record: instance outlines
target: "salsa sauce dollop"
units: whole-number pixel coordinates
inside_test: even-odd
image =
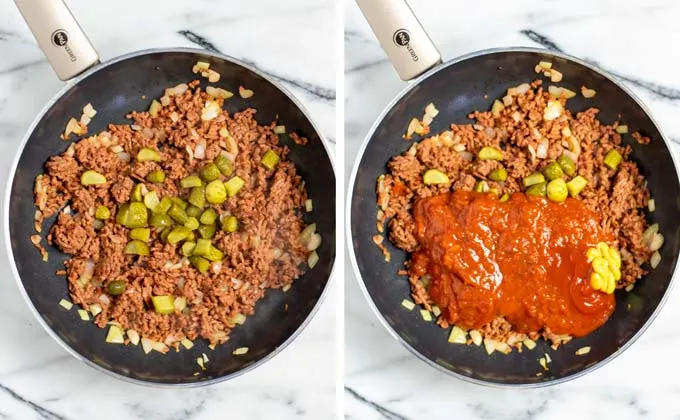
[[[592,289],[589,280],[592,268],[586,257],[587,250],[600,242],[610,242],[610,237],[601,229],[598,215],[587,209],[581,201],[570,198],[560,204],[543,198],[516,193],[503,203],[494,194],[463,191],[455,191],[418,200],[414,205],[415,235],[421,247],[413,254],[409,270],[413,275],[431,275],[429,293],[447,321],[465,329],[478,328],[500,316],[512,324],[515,331],[528,333],[548,327],[552,333],[585,336],[604,324],[615,309],[615,296]]]

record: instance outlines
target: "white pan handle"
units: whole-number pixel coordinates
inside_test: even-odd
[[[97,52],[63,0],[15,0],[16,5],[60,80],[68,80],[81,73],[99,62],[99,57]]]
[[[359,6],[388,57],[402,80],[412,80],[441,62],[441,55],[405,0],[355,0]]]

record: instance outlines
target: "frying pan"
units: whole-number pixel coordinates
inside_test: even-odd
[[[298,101],[282,87],[257,70],[233,58],[200,50],[175,48],[134,52],[98,65],[97,54],[63,2],[52,0],[17,0],[17,4],[59,77],[70,80],[38,115],[22,142],[11,169],[4,205],[3,228],[12,269],[26,301],[47,332],[71,354],[91,366],[135,383],[174,386],[194,386],[210,384],[232,378],[264,363],[288,345],[311,319],[323,298],[335,260],[335,175],[325,140]],[[89,133],[103,131],[109,123],[121,124],[130,123],[123,117],[132,110],[147,110],[153,98],[161,96],[165,88],[195,80],[192,67],[198,60],[210,62],[212,68],[221,74],[219,86],[233,91],[242,85],[257,93],[247,101],[235,96],[226,102],[225,107],[230,113],[250,107],[256,108],[258,122],[268,124],[278,116],[288,127],[309,139],[307,146],[297,146],[286,136],[281,136],[283,143],[291,146],[290,158],[305,181],[310,197],[314,199],[314,211],[306,218],[315,222],[323,240],[319,263],[303,277],[299,278],[287,293],[277,290],[268,290],[244,325],[234,329],[228,342],[213,351],[208,349],[206,340],[198,340],[190,351],[144,354],[140,347],[105,344],[106,330],[81,321],[74,311],[66,312],[57,303],[63,298],[68,298],[66,281],[55,274],[68,256],[48,245],[49,263],[43,263],[28,237],[33,234],[33,183],[36,176],[44,171],[44,164],[50,156],[64,152],[70,143],[59,139],[68,118],[79,115],[84,104],[92,103],[98,113],[89,126]],[[192,376],[198,369],[195,358],[206,352],[210,361],[200,376]],[[249,347],[248,354],[236,357],[231,354],[237,347]],[[52,219],[44,223],[44,229],[52,224]]]
[[[351,246],[350,258],[361,287],[370,305],[388,331],[412,353],[433,367],[462,379],[484,385],[535,387],[559,383],[585,374],[607,363],[625,350],[647,329],[666,299],[676,267],[680,241],[680,226],[677,216],[680,210],[678,171],[668,142],[645,107],[635,95],[610,75],[573,57],[530,48],[495,49],[472,53],[442,64],[438,52],[404,0],[357,0],[359,5],[402,79],[415,79],[385,109],[370,130],[360,149],[350,180],[347,209],[348,241]],[[411,293],[405,277],[395,275],[407,258],[407,254],[384,241],[393,257],[388,264],[371,239],[376,233],[376,178],[387,171],[386,163],[394,156],[402,153],[413,144],[401,139],[411,118],[421,116],[426,105],[432,101],[440,111],[431,126],[432,133],[446,131],[451,123],[469,123],[467,116],[472,110],[489,110],[494,99],[502,97],[509,88],[535,79],[534,66],[541,60],[551,61],[564,75],[562,85],[576,92],[583,86],[595,89],[598,94],[592,99],[574,98],[569,101],[571,111],[581,111],[593,106],[601,110],[599,117],[605,124],[617,120],[619,115],[629,127],[651,137],[650,145],[639,145],[626,135],[623,141],[633,147],[632,159],[636,161],[647,180],[651,195],[656,198],[656,211],[647,218],[658,223],[667,240],[661,250],[662,263],[638,282],[633,292],[616,291],[617,309],[606,324],[588,336],[573,340],[555,352],[542,339],[533,351],[488,355],[481,347],[454,345],[447,342],[448,331],[422,320],[418,311],[407,312],[400,304]],[[536,360],[547,352],[552,360],[549,371],[544,372]],[[576,357],[575,350],[590,345],[590,353]]]

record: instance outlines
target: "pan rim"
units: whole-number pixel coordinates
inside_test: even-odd
[[[388,333],[412,354],[425,363],[439,371],[469,383],[497,389],[536,389],[560,384],[576,379],[596,370],[614,360],[640,338],[656,318],[668,299],[678,273],[680,264],[677,260],[665,292],[649,318],[631,338],[614,352],[604,359],[575,373],[563,377],[535,383],[502,383],[475,378],[447,369],[424,356],[394,330],[377,307],[367,288],[358,266],[357,259],[353,243],[351,224],[352,220],[352,199],[358,170],[365,151],[380,124],[391,109],[407,94],[424,80],[433,75],[463,61],[485,55],[504,53],[532,53],[546,55],[571,61],[586,68],[603,77],[618,87],[638,105],[657,129],[670,155],[675,169],[676,178],[680,183],[680,166],[672,148],[671,143],[664,133],[646,105],[633,91],[608,72],[571,55],[542,48],[528,47],[500,47],[480,50],[459,56],[433,68],[408,83],[384,108],[376,118],[362,142],[352,167],[346,198],[345,220],[348,225],[346,231],[346,245],[349,251],[349,258],[356,280],[369,306]]]
[[[26,145],[37,125],[44,116],[59,100],[65,93],[91,75],[119,62],[145,55],[172,53],[188,53],[200,56],[207,56],[226,61],[246,69],[269,82],[287,97],[302,113],[318,136],[330,163],[334,179],[337,184],[337,174],[333,153],[330,149],[327,138],[314,121],[305,107],[289,90],[271,76],[243,61],[225,54],[198,48],[180,47],[154,48],[130,52],[95,65],[79,75],[67,81],[36,115],[19,144],[15,155],[10,165],[4,196],[4,203],[2,207],[3,237],[11,271],[22,296],[34,317],[52,339],[77,360],[96,370],[128,383],[154,388],[177,389],[184,389],[204,387],[231,380],[247,373],[263,365],[279,354],[298,337],[316,315],[327,296],[335,276],[336,259],[334,254],[327,281],[316,303],[304,320],[284,342],[264,357],[237,371],[226,375],[198,382],[165,383],[130,377],[103,367],[79,353],[60,338],[45,321],[34,305],[25,289],[17,268],[11,244],[11,238],[9,226],[10,200],[13,182],[20,159]],[[334,212],[335,222],[335,230],[337,230],[337,212]],[[334,240],[332,247],[336,245]]]

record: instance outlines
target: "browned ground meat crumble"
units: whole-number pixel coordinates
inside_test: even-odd
[[[201,336],[213,345],[225,342],[238,314],[252,315],[255,303],[263,297],[267,288],[283,288],[301,275],[309,252],[299,239],[304,224],[302,214],[307,197],[304,185],[293,163],[286,159],[289,149],[279,143],[279,136],[273,132],[275,124],[259,125],[255,118],[256,109],[247,109],[232,115],[223,110],[212,120],[202,121],[201,111],[209,97],[194,80],[183,93],[170,97],[170,103],[162,107],[155,117],[148,112],[133,112],[126,117],[133,120],[132,125],[109,125],[107,131],[73,143],[65,153],[50,158],[46,165],[46,173],[36,178],[36,227],[45,219],[58,214],[47,236],[48,241],[70,256],[60,273],[67,276],[72,301],[87,309],[94,304],[101,304],[102,312],[94,318],[96,325],[103,328],[110,322],[118,323],[125,330],[135,330],[143,337],[177,347],[182,338],[195,339]],[[233,233],[217,232],[212,243],[225,253],[222,263],[213,263],[208,273],[200,274],[179,251],[180,245],[171,245],[157,239],[159,234],[152,228],[149,256],[126,255],[123,251],[128,239],[129,229],[114,222],[118,205],[129,200],[134,184],[143,183],[148,190],[157,192],[159,196],[180,196],[186,199],[189,191],[178,187],[179,180],[198,171],[204,163],[226,153],[228,146],[218,131],[225,126],[235,142],[239,151],[228,150],[234,161],[234,174],[245,180],[245,185],[236,196],[219,205],[211,205],[220,214],[230,214],[238,217],[239,229]],[[187,298],[187,308],[170,315],[155,313],[151,296],[168,295]],[[85,170],[94,170],[104,175],[108,181],[102,185],[82,186],[79,178]],[[137,162],[134,158],[142,147],[160,151],[161,162]],[[107,283],[122,279],[126,284],[125,292],[117,297],[106,295]],[[261,164],[263,153],[272,149],[281,157],[273,171]],[[95,227],[95,208],[102,205],[111,209],[111,217],[99,227]],[[163,170],[167,177],[163,183],[157,184],[145,181],[146,174],[157,169]],[[94,274],[86,285],[79,281],[88,270]],[[204,159],[196,158],[197,146],[205,148]],[[305,143],[306,139],[294,136],[296,143]]]
[[[382,232],[386,222],[390,241],[398,248],[409,253],[420,247],[414,233],[415,224],[411,212],[412,205],[416,199],[454,190],[472,190],[478,181],[483,180],[500,195],[522,192],[521,179],[531,173],[539,171],[566,151],[578,153],[577,174],[588,179],[588,185],[580,196],[588,208],[602,215],[602,227],[616,238],[614,245],[619,248],[622,256],[622,276],[616,288],[631,286],[647,272],[642,265],[649,260],[652,253],[643,242],[642,236],[647,226],[644,211],[650,198],[646,183],[635,162],[628,160],[632,151],[631,146],[623,144],[621,136],[616,129],[620,123],[606,125],[597,120],[598,109],[592,108],[574,115],[566,107],[566,99],[558,99],[564,107],[562,115],[551,121],[544,120],[544,110],[549,100],[553,99],[537,79],[526,92],[512,97],[512,102],[507,104],[496,117],[490,112],[474,112],[468,116],[475,121],[470,124],[452,124],[449,131],[433,135],[418,142],[401,155],[393,157],[388,164],[388,173],[379,178],[377,188],[378,216],[378,231]],[[514,332],[511,325],[501,317],[481,328],[482,337],[521,348],[521,341],[526,338],[537,339],[540,335],[553,341],[555,347],[571,338],[542,330],[527,335]],[[506,182],[495,182],[488,178],[489,173],[501,164],[494,160],[473,159],[484,145],[502,150],[504,165],[509,175]],[[434,305],[427,291],[428,278],[409,276],[413,300],[431,311]],[[450,180],[449,184],[425,185],[423,180],[424,171],[434,168],[444,172]],[[624,159],[615,171],[603,164],[605,153],[615,148]],[[546,159],[536,157],[537,146],[542,139],[548,139],[549,145]],[[635,132],[632,136],[637,143],[646,144],[651,140]],[[390,194],[397,184],[407,192]],[[450,326],[443,318],[439,318],[437,323],[443,327]],[[388,259],[389,253],[381,242],[380,248]]]

